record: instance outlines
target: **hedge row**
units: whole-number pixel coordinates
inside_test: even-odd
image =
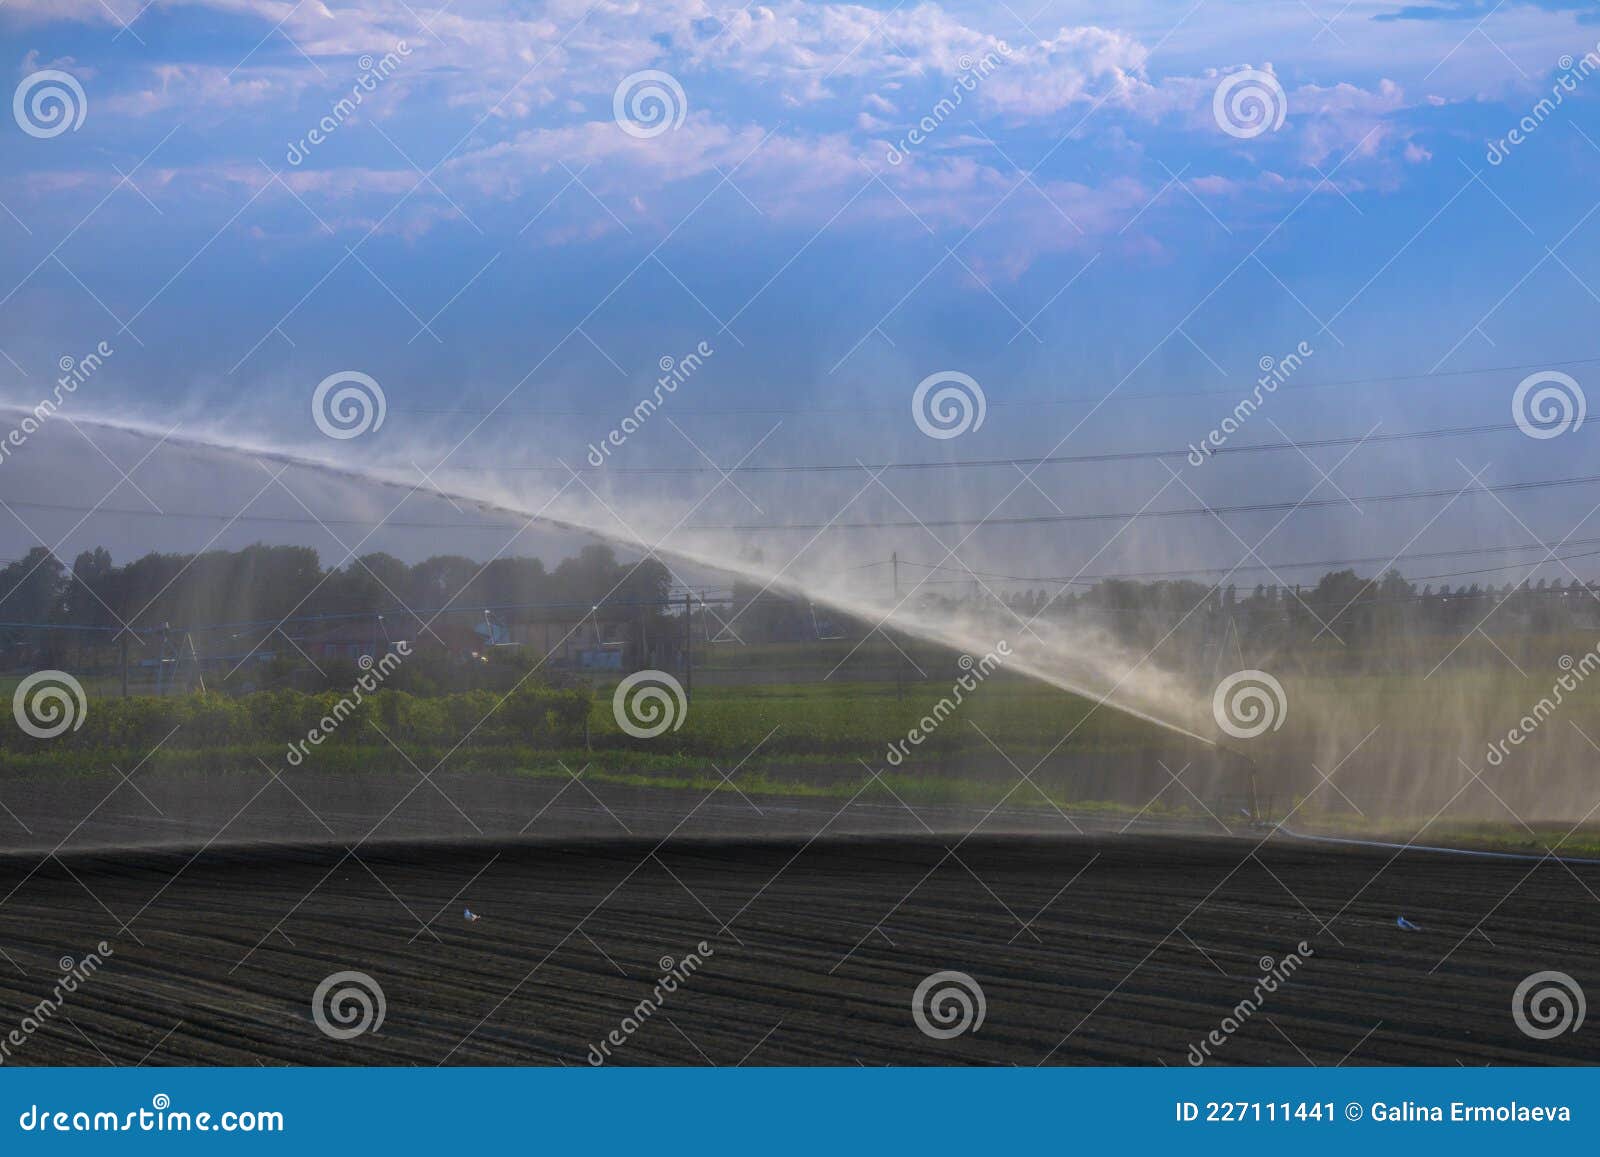
[[[582,746],[592,698],[587,689],[553,689],[541,686],[523,688],[507,696],[488,691],[472,691],[425,699],[401,691],[383,690],[361,696],[336,692],[265,691],[234,697],[211,693],[166,697],[92,698],[76,727],[50,739],[33,738],[14,722],[0,729],[0,750],[24,752],[60,747],[111,750],[147,751],[164,742],[185,749],[258,743],[302,744],[315,732],[321,744],[383,743],[374,725],[398,743],[453,745],[469,734],[488,742],[549,746]]]

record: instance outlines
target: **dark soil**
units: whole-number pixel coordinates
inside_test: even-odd
[[[822,838],[481,840],[322,843],[8,856],[0,867],[0,1038],[53,990],[63,955],[80,962],[103,939],[111,950],[98,970],[4,1060],[10,1064],[585,1064],[589,1052],[650,996],[666,956],[679,963],[704,940],[711,954],[612,1054],[610,1064],[1188,1064],[1189,1053],[1305,941],[1295,974],[1244,1014],[1211,1064],[1538,1064],[1600,1061],[1600,1025],[1541,1041],[1519,1032],[1510,1007],[1517,984],[1534,971],[1563,970],[1600,995],[1600,867],[1329,848],[1276,839],[1133,835]],[[382,1027],[346,1041],[330,1040],[311,1019],[312,993],[327,975],[353,968],[374,977],[386,997]],[[944,1041],[925,1036],[912,1017],[912,994],[924,976],[956,969],[976,979],[987,1003],[982,1027]],[[834,801],[816,802],[813,832],[835,812]]]

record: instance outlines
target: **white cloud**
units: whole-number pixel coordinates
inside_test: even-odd
[[[104,104],[105,110],[117,114],[139,117],[177,108],[185,111],[191,117],[262,106],[284,109],[317,78],[300,69],[242,69],[231,73],[220,66],[170,63],[153,66],[143,84],[114,93]]]
[[[944,127],[885,179],[916,214],[937,227],[967,228],[984,219],[1018,179],[1013,165],[1035,164],[1060,132],[1089,117],[1074,143],[1096,151],[1099,167],[1046,176],[1008,200],[1000,219],[985,227],[994,269],[1016,271],[1031,251],[1078,246],[1083,236],[1115,235],[1149,195],[1150,153],[1178,164],[1177,152],[1273,162],[1255,178],[1210,176],[1214,192],[1233,198],[1286,198],[1317,167],[1354,150],[1358,163],[1419,164],[1430,156],[1403,121],[1408,101],[1399,84],[1305,83],[1290,88],[1284,129],[1245,146],[1217,132],[1210,108],[1221,71],[1152,76],[1149,46],[1127,32],[1092,26],[1060,28],[1043,40],[1008,44],[934,3],[887,10],[836,2],[712,6],[704,0],[555,0],[528,11],[501,0],[464,0],[422,17],[404,0],[331,8],[314,0],[167,0],[246,17],[282,34],[248,64],[177,60],[127,71],[95,107],[110,117],[203,120],[217,153],[189,170],[187,193],[260,181],[254,153],[234,157],[218,125],[238,116],[297,140],[330,99],[348,93],[357,55],[387,51],[403,38],[413,50],[373,107],[438,130],[415,154],[425,166],[441,160],[438,179],[462,205],[544,202],[576,173],[620,217],[671,224],[726,173],[775,221],[821,224],[883,163],[887,142],[897,141],[979,61],[995,61]],[[352,151],[329,150],[285,176],[298,194],[334,202],[340,220],[375,218],[417,183],[411,169],[341,164]],[[645,141],[626,135],[610,120],[612,91],[623,76],[646,67],[670,70],[687,92],[688,115],[678,129]],[[543,236],[580,239],[617,226],[609,214],[554,213]],[[908,221],[904,207],[878,189],[852,208],[849,219]],[[67,0],[53,12],[102,24],[112,18],[98,1]],[[47,0],[15,0],[8,10],[41,19]],[[409,217],[418,229],[454,215],[443,211]],[[432,206],[436,193],[425,187],[415,198]],[[302,61],[282,39],[322,65]]]
[[[1075,103],[1103,97],[1115,102],[1128,100],[1143,87],[1141,76],[1148,53],[1144,46],[1119,33],[1092,27],[1060,30],[1054,38],[1029,46],[1014,46],[1002,65],[980,85],[981,104],[1000,113],[1034,118],[1051,116]]]

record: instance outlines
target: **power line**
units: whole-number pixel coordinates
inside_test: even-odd
[[[1600,356],[1509,365],[1313,382],[1285,382],[1274,392],[1281,393],[1418,381],[1444,380],[1458,377],[1600,363]],[[987,402],[988,409],[1087,406],[1164,399],[1237,395],[1238,387],[1209,390],[1120,392],[1107,396],[1051,397],[1008,400],[997,399]],[[704,407],[674,406],[674,413],[697,416],[783,415],[788,416],[830,416],[877,413],[903,413],[904,405],[868,407]],[[390,406],[389,412],[427,416],[482,416],[486,414],[559,417],[615,417],[615,408],[513,408],[463,407],[442,408]]]
[[[388,528],[442,530],[498,530],[516,529],[524,524],[507,521],[453,522],[406,520],[387,518],[356,519],[335,517],[321,518],[300,515],[274,515],[226,514],[198,511],[163,510],[102,506],[95,507],[61,503],[6,499],[4,504],[16,508],[55,512],[128,517],[193,519],[204,521],[260,523],[317,526],[383,527]],[[442,494],[420,491],[424,496],[444,498]]]
[[[1600,483],[1600,474],[1570,478],[1490,485],[1471,488],[1420,490],[1337,498],[1245,504],[1115,512],[911,520],[865,520],[856,522],[736,524],[690,524],[686,529],[745,532],[766,531],[806,531],[874,529],[921,529],[1116,521],[1131,522],[1144,519],[1227,515],[1328,508],[1335,506],[1386,503],[1430,498],[1475,496],[1480,493],[1507,493]]]
[[[1420,575],[1409,581],[1418,582],[1426,582],[1439,579],[1465,577],[1476,575],[1495,573],[1508,570],[1520,569],[1529,565],[1525,562],[1517,564],[1509,564],[1501,566],[1460,571]],[[1533,565],[1543,565],[1547,562],[1552,563],[1563,563],[1600,556],[1600,551],[1589,551],[1580,553],[1549,558]]]
[[[1097,453],[933,461],[767,465],[619,467],[568,466],[563,464],[506,464],[445,466],[442,472],[540,472],[565,474],[570,472],[637,475],[760,474],[899,471],[1003,467],[1187,458],[1200,451],[1212,458],[1251,453],[1274,452],[1464,436],[1522,430],[1517,422],[1509,422],[1411,431],[1256,443],[1200,449],[1195,448],[1112,451]]]
[[[1475,486],[1467,488],[1440,488],[1335,498],[1113,512],[1063,513],[1021,516],[839,522],[688,524],[686,530],[742,533],[877,529],[914,529],[1028,525],[1190,517],[1218,517],[1226,515],[1329,508],[1349,504],[1374,504],[1446,497],[1467,497],[1600,484],[1600,473],[1573,477]],[[525,529],[528,522],[447,522],[372,518],[362,519],[284,515],[223,514],[210,512],[101,507],[18,499],[5,501],[10,507],[68,513],[147,518],[185,518],[207,521],[416,529],[443,530],[492,530]],[[602,532],[568,523],[565,527],[597,534]],[[543,521],[562,522],[555,515]],[[423,492],[442,498],[443,493]]]

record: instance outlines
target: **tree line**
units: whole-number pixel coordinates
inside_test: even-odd
[[[1006,601],[1011,611],[1026,618],[1087,617],[1131,642],[1157,637],[1181,622],[1187,634],[1211,637],[1222,631],[1281,649],[1334,638],[1348,650],[1379,649],[1408,638],[1461,635],[1481,623],[1488,629],[1524,635],[1556,636],[1600,632],[1600,583],[1558,578],[1516,583],[1414,583],[1392,568],[1377,577],[1363,577],[1351,568],[1331,571],[1309,584],[1210,585],[1189,580],[1163,581],[1105,580],[1083,590],[1063,594],[1040,589],[1020,592]]]
[[[199,554],[151,553],[117,566],[103,546],[80,552],[69,569],[47,549],[40,546],[0,569],[0,617],[12,632],[35,626],[147,629],[164,624],[189,627],[350,614],[505,608],[506,621],[537,621],[573,617],[572,608],[618,614],[626,607],[664,602],[670,587],[669,571],[655,559],[623,564],[608,545],[590,545],[548,570],[538,557],[502,557],[483,563],[458,555],[438,555],[410,565],[386,553],[366,554],[341,566],[324,568],[314,548],[257,544],[236,551],[220,550]]]

